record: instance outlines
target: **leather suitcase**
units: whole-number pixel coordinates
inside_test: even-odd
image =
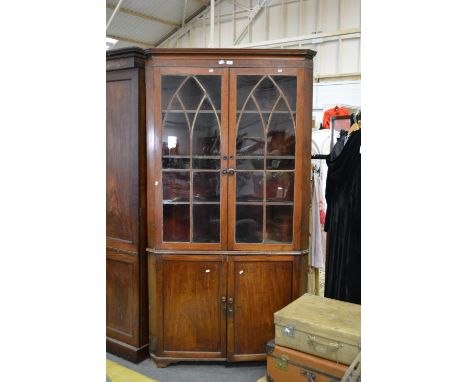
[[[267,358],[267,382],[340,382],[347,369],[346,365],[341,364],[312,355],[277,345],[275,346],[275,341],[269,341],[266,348]]]
[[[326,298],[307,293],[274,314],[275,330],[275,340],[276,344],[344,364],[350,365],[360,351],[360,305]]]

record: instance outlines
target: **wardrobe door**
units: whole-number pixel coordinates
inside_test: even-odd
[[[149,237],[150,247],[166,249],[179,249],[218,250],[226,247],[227,232],[226,227],[227,180],[226,175],[228,149],[227,144],[227,118],[228,82],[227,69],[191,68],[162,68],[157,70],[154,83],[155,93],[155,152],[150,170],[150,202],[155,201],[154,209],[150,208],[156,215],[150,218]]]
[[[274,331],[273,314],[291,302],[293,294],[293,276],[294,260],[288,256],[230,256],[228,268],[229,266],[228,302],[227,306],[228,318],[228,359],[232,361],[264,360],[266,343],[274,337]]]
[[[156,319],[157,355],[165,357],[200,358],[225,358],[226,328],[226,317],[224,300],[226,296],[226,274],[227,264],[224,256],[186,255],[157,255],[157,292],[158,300],[155,307],[159,309]]]

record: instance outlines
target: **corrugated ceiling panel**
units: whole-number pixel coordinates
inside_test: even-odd
[[[153,44],[175,27],[155,22],[119,12],[115,16],[107,32],[107,34],[115,35],[145,42],[151,45]],[[107,12],[107,19],[113,11],[108,9]]]
[[[141,41],[152,45],[161,39],[176,27],[172,25],[157,22],[125,13],[119,11],[115,16],[110,27],[107,31],[108,35],[115,35]],[[141,13],[146,15],[181,24],[184,4],[184,0],[123,0],[121,7]],[[203,7],[203,4],[195,0],[188,0],[185,15],[186,18],[193,14]],[[106,8],[106,22],[108,21],[114,9]],[[106,4],[117,6],[119,0],[106,0]]]

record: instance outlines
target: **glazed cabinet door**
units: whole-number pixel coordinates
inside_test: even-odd
[[[294,282],[294,260],[287,256],[276,256],[272,257],[264,256],[230,256],[228,268],[229,275],[227,312],[228,320],[228,360],[233,361],[243,361],[264,360],[266,343],[274,337],[274,332],[273,314],[291,302],[294,294],[293,286]]]
[[[229,189],[229,248],[236,250],[290,250],[299,248],[300,238],[301,189],[297,182],[302,179],[302,152],[303,140],[302,116],[303,106],[299,99],[299,82],[303,80],[301,70],[293,68],[275,69],[277,68],[257,69],[233,68],[230,72],[230,123],[229,140],[230,156],[228,173]]]
[[[196,358],[200,359],[225,358],[226,334],[226,314],[225,310],[227,261],[224,256],[157,255],[157,301],[155,309],[159,309],[156,317],[156,354],[161,357]]]
[[[163,249],[185,249],[214,250],[226,247],[227,233],[227,179],[226,172],[228,156],[228,136],[227,129],[228,107],[228,69],[190,68],[172,68],[155,68],[153,73],[154,85],[154,136],[152,140],[154,147],[153,155],[149,157],[149,210],[154,211],[149,220],[149,247]]]

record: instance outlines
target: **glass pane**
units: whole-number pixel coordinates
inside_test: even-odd
[[[272,110],[280,94],[277,90],[272,81],[266,76],[261,82],[254,92],[254,96],[260,106],[261,111],[268,111]]]
[[[220,239],[220,209],[219,204],[213,205],[201,205],[193,204],[193,242],[215,243],[219,243]]]
[[[162,163],[163,167],[163,169],[189,169],[190,165],[190,160],[188,157],[186,158],[163,157]]]
[[[277,158],[279,159],[267,159],[266,163],[267,167],[267,169],[272,170],[294,170],[295,166],[295,160],[293,159],[282,159]]]
[[[215,75],[210,75],[206,76],[200,75],[196,76],[207,93],[216,110],[221,110],[221,76]],[[208,109],[212,109],[211,105]]]
[[[293,206],[275,205],[266,205],[266,236],[265,243],[288,243],[292,242],[293,222]]]
[[[182,102],[182,106],[187,110],[196,110],[202,100],[204,93],[202,89],[193,77],[191,77],[184,84],[179,92],[180,97]]]
[[[168,242],[188,242],[190,239],[189,229],[190,231],[190,218],[189,220],[190,209],[189,204],[165,204],[163,207],[163,241]]]
[[[219,135],[220,127],[218,121],[218,116],[213,112],[202,112],[200,111],[196,117],[194,123],[192,141],[192,155],[219,155],[220,151],[220,133]],[[203,102],[207,104],[207,101]]]
[[[189,201],[190,189],[190,173],[185,171],[181,172],[163,172],[162,176],[163,180],[163,198],[164,202],[178,202]]]
[[[294,172],[267,172],[266,191],[267,195],[266,197],[267,201],[280,202],[288,201],[293,203],[294,197]]]
[[[260,81],[263,76],[237,76],[237,110],[240,111],[244,104],[249,94],[257,83]]]
[[[264,187],[263,188],[264,177],[264,173],[244,172],[236,172],[236,201],[263,201]]]
[[[263,170],[264,168],[264,161],[263,157],[259,157],[261,158],[243,159],[237,159],[236,163],[237,165],[237,170]]]
[[[162,110],[166,110],[168,108],[170,100],[174,95],[177,89],[185,78],[184,76],[162,76],[162,100],[161,104]]]
[[[297,78],[294,76],[272,76],[272,78],[275,82],[280,88],[282,92],[286,97],[288,101],[290,107],[293,112],[296,111],[296,106],[297,84]]]
[[[289,113],[281,113],[273,112],[269,122],[267,138],[267,151],[268,155],[281,156],[294,156],[295,152],[295,135],[293,119]]]
[[[263,240],[263,205],[236,205],[236,242],[241,243],[261,243]]]
[[[245,113],[238,117],[239,122],[238,124],[236,144],[237,156],[253,155],[264,155],[264,130],[261,117],[258,113]]]
[[[220,198],[220,176],[219,172],[193,172],[193,202],[219,202]]]
[[[189,126],[185,114],[177,112],[168,112],[166,116],[163,127],[163,155],[167,156],[170,155],[189,155],[190,149],[189,143],[190,141]]]
[[[218,159],[211,159],[197,158],[193,158],[192,161],[192,167],[195,169],[220,169],[220,160]]]

